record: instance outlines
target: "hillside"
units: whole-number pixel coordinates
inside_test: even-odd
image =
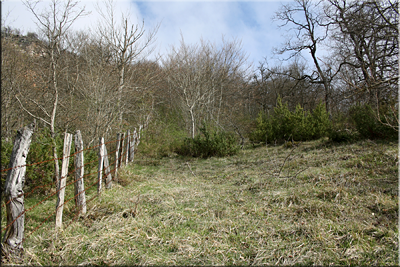
[[[295,264],[312,265],[398,265],[398,147],[396,143],[381,143],[369,141],[361,141],[353,144],[339,145],[320,140],[301,144],[291,149],[281,145],[246,149],[233,157],[202,159],[170,157],[157,160],[138,156],[134,163],[126,167],[121,173],[120,184],[90,202],[87,216],[76,221],[63,231],[54,232],[54,220],[47,222],[24,243],[25,253],[23,264],[46,265],[252,265],[291,265]],[[54,207],[54,203],[50,201],[41,206],[43,211],[38,211],[29,217],[28,232],[32,227],[32,223],[42,221],[41,214],[45,209]]]

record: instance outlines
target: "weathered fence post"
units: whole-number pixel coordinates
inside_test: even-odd
[[[84,173],[84,164],[83,143],[82,138],[80,130],[77,130],[75,134],[75,151],[76,153],[74,163],[75,161],[75,171],[76,169],[75,176],[75,201],[76,205],[81,212],[82,214],[86,214],[86,202],[84,184],[84,179],[83,181]]]
[[[142,129],[143,131],[143,125],[140,125],[139,128],[137,140],[136,145],[136,147],[140,144],[141,134]]]
[[[65,191],[66,182],[68,173],[68,169],[70,157],[70,153],[72,140],[72,134],[66,133],[65,134],[64,141],[63,156],[61,173],[61,177],[59,182],[57,185],[57,195],[58,197],[56,207],[56,228],[58,228],[62,227],[62,220]]]
[[[129,159],[129,155],[130,149],[129,150],[130,143],[130,139],[131,139],[130,135],[130,131],[128,128],[127,132],[126,137],[127,135],[126,140],[126,148],[125,163],[125,167],[128,163]]]
[[[112,177],[111,173],[110,168],[108,157],[108,154],[107,149],[105,144],[103,144],[104,156],[104,162],[103,160],[104,165],[105,173],[107,177],[106,178],[106,183],[105,187],[108,189],[110,189],[112,186]]]
[[[124,145],[125,137],[125,133],[122,133],[121,141],[120,150],[121,150],[120,155],[119,167],[123,166],[122,165],[124,154]]]
[[[99,158],[98,175],[98,194],[100,194],[102,187],[102,178],[103,172],[104,154],[104,139],[102,136],[99,141],[100,144],[99,149]]]
[[[116,148],[116,152],[115,169],[115,180],[117,183],[118,179],[118,171],[119,163],[120,151],[121,137],[121,133],[117,133],[117,139]]]
[[[5,197],[7,217],[7,225],[11,225],[6,229],[2,243],[5,243],[3,247],[6,251],[13,251],[18,250],[22,253],[23,246],[22,242],[24,237],[24,193],[23,188],[25,180],[26,166],[26,160],[29,150],[32,136],[35,126],[35,121],[33,123],[19,130],[15,139],[9,165],[10,170],[8,171],[5,183]]]
[[[135,129],[132,136],[130,144],[129,159],[130,163],[131,162],[134,160],[135,146],[137,136],[136,127]]]

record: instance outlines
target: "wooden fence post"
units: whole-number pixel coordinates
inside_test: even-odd
[[[72,134],[66,133],[65,132],[64,141],[63,156],[61,173],[61,177],[59,182],[57,185],[57,198],[58,196],[56,207],[56,228],[58,228],[62,227],[62,220],[65,191],[66,182],[68,173],[68,169],[70,157],[70,152],[72,140]]]
[[[104,162],[103,160],[104,165],[105,173],[107,177],[106,178],[106,183],[105,187],[108,189],[110,189],[112,186],[112,177],[111,173],[110,168],[108,157],[108,154],[107,149],[105,144],[103,144],[104,154]]]
[[[35,126],[35,121],[33,123],[19,130],[15,139],[9,165],[10,170],[8,171],[5,183],[5,197],[7,217],[7,225],[13,224],[7,228],[2,242],[6,244],[2,247],[6,250],[16,252],[15,249],[22,253],[23,246],[22,242],[24,237],[24,220],[25,216],[23,213],[25,212],[24,205],[24,193],[23,188],[25,180],[26,166],[26,160],[29,150],[32,136]]]
[[[75,201],[76,205],[81,212],[82,214],[86,214],[86,202],[84,184],[84,179],[83,181],[84,173],[84,164],[83,143],[82,138],[80,130],[77,130],[75,134],[75,152],[77,153],[75,156],[75,171],[76,169],[75,176]]]
[[[125,137],[125,133],[122,133],[121,142],[120,148],[121,152],[120,153],[120,158],[119,165],[121,168],[122,164],[124,155],[124,145]]]
[[[126,148],[125,163],[125,167],[128,163],[129,159],[129,155],[130,149],[129,150],[130,143],[130,139],[131,139],[130,135],[130,131],[128,128],[126,136]]]
[[[103,172],[104,154],[104,139],[102,136],[99,141],[100,144],[99,149],[99,158],[98,175],[98,194],[100,194],[102,187],[102,178]]]
[[[137,136],[136,127],[135,129],[132,136],[130,144],[129,159],[130,163],[131,162],[134,160],[135,146]]]
[[[117,133],[117,139],[116,148],[116,152],[115,169],[115,181],[118,182],[118,171],[119,163],[120,151],[121,133]]]
[[[140,125],[139,128],[137,140],[136,145],[137,146],[140,144],[141,134],[142,129],[143,131],[143,125]]]

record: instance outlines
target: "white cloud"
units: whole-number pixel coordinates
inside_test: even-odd
[[[132,23],[137,23],[144,19],[146,29],[151,30],[159,23],[161,23],[156,38],[157,51],[163,54],[168,52],[171,45],[178,46],[181,39],[181,32],[186,43],[197,43],[201,38],[219,44],[223,35],[227,41],[235,38],[242,41],[243,50],[249,55],[249,61],[257,64],[266,56],[271,57],[272,46],[278,46],[284,41],[276,25],[272,23],[271,18],[280,5],[275,1],[241,1],[237,2],[227,1],[150,1],[138,2],[123,0],[115,1],[117,14],[130,11]],[[33,32],[36,28],[33,17],[20,1],[5,0],[2,4],[3,20],[5,12],[10,11],[10,16],[6,19],[6,24],[19,29],[24,33],[29,31]],[[91,14],[77,21],[73,29],[84,29],[95,26],[98,22],[99,16],[95,8],[96,1],[80,1],[80,6],[86,5],[86,11],[91,11]],[[49,4],[48,0],[43,4]]]

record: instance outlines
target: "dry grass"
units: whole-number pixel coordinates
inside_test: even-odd
[[[91,202],[87,216],[80,219],[63,231],[54,232],[54,221],[44,225],[24,243],[25,251],[23,264],[48,265],[295,265],[399,265],[398,212],[398,148],[396,143],[377,143],[365,141],[347,145],[334,145],[321,140],[299,144],[295,149],[271,146],[245,150],[236,156],[224,158],[198,159],[167,158],[160,160],[139,158],[120,173],[125,186],[118,185],[102,193],[101,197]]]

